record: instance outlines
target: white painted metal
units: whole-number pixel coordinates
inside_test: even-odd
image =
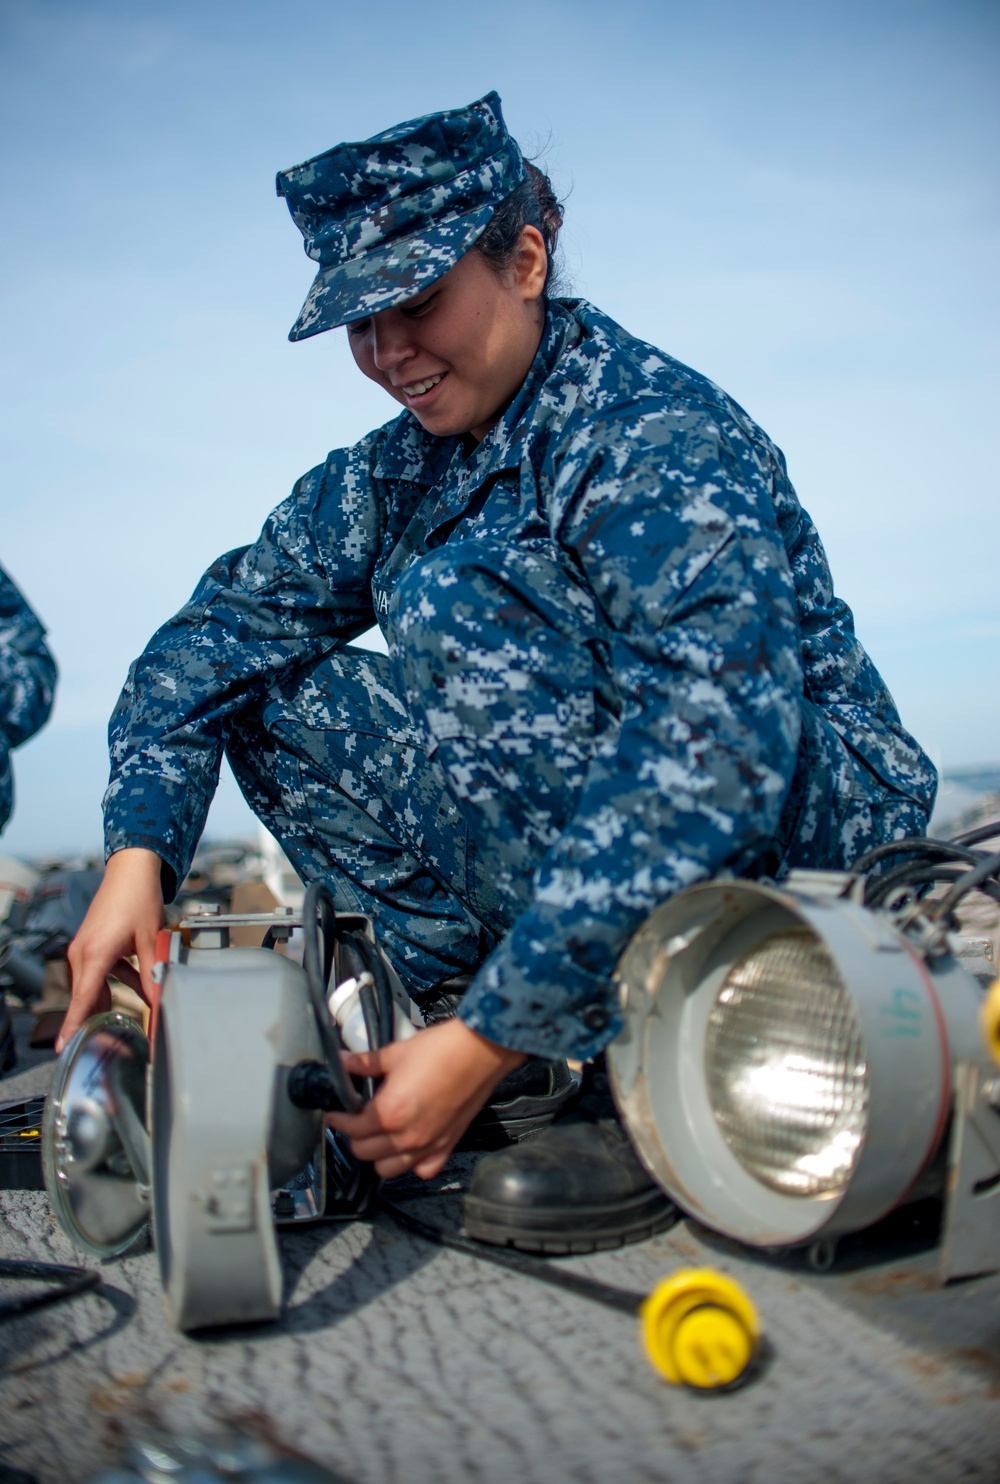
[[[152,1111],[154,1233],[166,1304],[171,1321],[181,1330],[277,1317],[281,1303],[281,1275],[271,1209],[271,1193],[306,1165],[319,1139],[320,1113],[294,1107],[285,1092],[289,1070],[299,1061],[319,1059],[320,1046],[302,968],[281,955],[265,949],[182,948],[165,970],[155,1042]]]
[[[618,970],[627,1023],[608,1053],[613,1086],[630,1134],[652,1174],[681,1207],[719,1232],[761,1246],[794,1245],[866,1227],[900,1203],[940,1146],[952,1101],[952,1063],[956,1055],[972,1055],[980,992],[975,980],[947,953],[932,970],[886,919],[830,891],[825,876],[809,894],[807,873],[797,873],[794,892],[737,880],[691,888],[654,913],[629,945]],[[707,1018],[721,983],[735,962],[771,934],[797,929],[809,931],[827,950],[861,1017],[870,1087],[867,1127],[860,1156],[846,1189],[812,1198],[767,1189],[741,1165],[724,1139],[709,1103],[704,1069]]]

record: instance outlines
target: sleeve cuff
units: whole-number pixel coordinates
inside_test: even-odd
[[[105,862],[118,851],[129,848],[143,848],[153,852],[161,858],[161,887],[165,904],[171,903],[176,895],[178,884],[188,872],[179,868],[184,864],[163,840],[152,836],[107,829],[105,836]]]
[[[463,998],[458,1011],[459,1018],[473,1030],[506,1048],[545,1058],[590,1060],[606,1047],[621,1030],[623,1019],[617,989],[609,974],[599,975],[579,967],[566,953],[529,942],[527,954],[520,952],[516,926],[481,968]]]

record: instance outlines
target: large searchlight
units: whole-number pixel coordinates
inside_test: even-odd
[[[870,1225],[910,1198],[929,1193],[945,1194],[941,1275],[945,1279],[1000,1269],[1000,1080],[983,1027],[986,986],[997,975],[981,945],[957,938],[925,904],[908,897],[903,911],[871,910],[860,903],[865,883],[853,875],[801,871],[779,887],[732,879],[691,887],[655,912],[632,940],[618,968],[626,1025],[609,1052],[613,1087],[633,1140],[653,1176],[686,1212],[717,1232],[761,1248],[804,1246],[831,1253],[839,1237]]]

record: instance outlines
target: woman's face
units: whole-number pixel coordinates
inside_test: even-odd
[[[348,326],[348,338],[357,366],[399,403],[411,410],[425,429],[436,436],[470,434],[479,441],[498,420],[524,380],[538,346],[542,327],[541,299],[546,273],[546,250],[540,233],[533,226],[524,228],[515,263],[501,278],[477,251],[470,251],[427,290],[406,302]]]

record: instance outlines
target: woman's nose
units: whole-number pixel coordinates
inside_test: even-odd
[[[373,355],[376,367],[381,371],[390,372],[413,354],[414,349],[407,320],[390,310],[373,317]]]

